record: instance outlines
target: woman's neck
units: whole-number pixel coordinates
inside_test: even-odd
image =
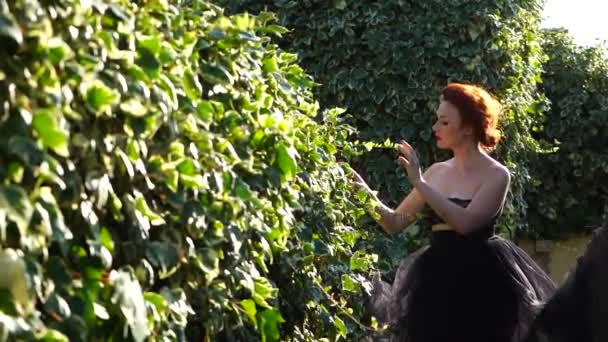
[[[463,144],[452,149],[455,164],[458,170],[465,172],[476,168],[479,164],[484,158],[486,154],[483,150],[479,144],[471,143],[463,143]]]

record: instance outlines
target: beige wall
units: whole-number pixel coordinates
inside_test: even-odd
[[[565,239],[557,241],[547,241],[519,240],[518,245],[528,253],[549,275],[556,283],[560,284],[565,278],[568,272],[576,266],[577,257],[582,254],[591,238],[590,234],[583,236],[575,236]]]

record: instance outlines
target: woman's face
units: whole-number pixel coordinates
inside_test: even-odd
[[[450,102],[442,100],[437,110],[437,120],[432,127],[436,141],[437,146],[441,149],[451,149],[464,143],[472,138],[472,128],[463,126],[459,110],[453,105]]]

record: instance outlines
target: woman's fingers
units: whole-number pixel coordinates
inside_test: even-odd
[[[398,159],[400,163],[402,166],[403,167],[407,170],[407,168],[408,168],[410,164],[408,160],[404,157],[402,156],[401,155]]]
[[[400,150],[408,162],[412,162],[416,163],[418,159],[417,156],[415,149],[408,143],[406,141],[402,140],[400,145]]]
[[[359,182],[364,182],[363,178],[354,170],[352,170],[352,176],[354,181]]]
[[[410,158],[412,154],[412,147],[406,142],[405,141],[401,141],[401,142],[399,145],[399,150],[406,158],[410,159]]]

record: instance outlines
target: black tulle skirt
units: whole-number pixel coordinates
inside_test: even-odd
[[[521,249],[510,241],[497,236],[486,238],[464,236],[452,231],[433,232],[431,245],[410,255],[402,261],[393,283],[389,284],[379,278],[375,278],[369,310],[380,322],[388,325],[388,331],[371,339],[381,341],[433,342],[444,341],[486,341],[500,342],[525,341],[530,332],[536,317],[555,290],[555,284],[538,265]]]

